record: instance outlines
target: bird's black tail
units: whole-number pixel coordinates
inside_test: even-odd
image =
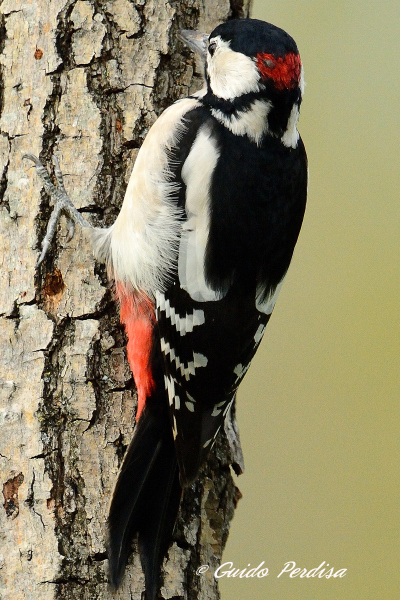
[[[121,582],[130,551],[132,538],[138,533],[140,554],[145,575],[146,593],[147,600],[155,600],[158,588],[160,567],[171,539],[181,497],[181,487],[179,483],[179,476],[172,435],[167,413],[152,410],[152,406],[146,406],[137,423],[132,440],[123,461],[111,501],[108,520],[108,553],[111,583],[116,589]]]

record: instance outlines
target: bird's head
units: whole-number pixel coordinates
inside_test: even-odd
[[[281,29],[271,24],[255,19],[233,20],[218,26],[210,35],[208,40],[206,60],[206,75],[209,87],[213,94],[225,100],[233,100],[247,94],[264,92],[268,95],[302,92],[303,85],[301,60],[296,44],[291,36]]]
[[[280,28],[268,23],[254,19],[230,20],[216,27],[209,36],[195,32],[181,32],[180,38],[201,56],[204,66],[207,89],[204,99],[215,110],[219,110],[227,119],[230,114],[236,117],[240,111],[250,112],[256,106],[258,114],[263,112],[260,108],[262,103],[265,115],[269,121],[269,129],[274,135],[282,136],[292,124],[289,122],[293,107],[298,119],[298,111],[304,90],[303,68],[297,46],[293,38]]]

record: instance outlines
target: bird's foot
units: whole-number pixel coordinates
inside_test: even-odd
[[[26,154],[22,157],[30,160],[34,163],[36,170],[44,185],[45,190],[54,201],[54,208],[51,214],[47,227],[46,234],[42,242],[42,251],[36,264],[37,268],[42,262],[47,252],[54,235],[62,211],[68,216],[68,225],[67,242],[73,238],[75,230],[75,222],[83,228],[92,226],[88,222],[75,207],[69,198],[65,189],[62,175],[57,157],[53,155],[54,169],[57,185],[53,184],[47,170],[36,156],[32,154]]]

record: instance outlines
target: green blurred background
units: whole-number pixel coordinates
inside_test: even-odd
[[[305,68],[306,88],[299,128],[308,150],[310,177],[308,210],[292,264],[260,350],[239,392],[238,415],[247,472],[236,481],[244,497],[239,503],[223,559],[239,568],[254,567],[264,560],[271,574],[263,579],[219,579],[223,600],[398,600],[400,596],[399,374],[400,216],[399,201],[400,111],[400,1],[255,1],[253,15],[285,28],[297,41]],[[316,568],[323,560],[336,568],[349,569],[344,579],[307,579],[276,577],[286,561],[295,561],[297,567]]]

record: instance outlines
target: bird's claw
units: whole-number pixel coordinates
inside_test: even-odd
[[[75,222],[70,219],[68,219],[67,230],[66,242],[68,243],[73,239],[75,232]]]
[[[36,156],[32,154],[24,154],[23,158],[30,160],[34,163],[36,170],[42,181],[46,192],[54,199],[54,208],[52,212],[47,226],[46,233],[41,245],[42,250],[36,265],[37,268],[41,264],[45,257],[54,235],[61,212],[67,213],[68,221],[67,242],[71,241],[75,232],[75,223],[77,223],[82,227],[90,227],[90,224],[86,221],[75,207],[69,198],[65,189],[62,174],[57,157],[53,154],[54,172],[57,183],[57,185],[53,184],[47,170]]]

